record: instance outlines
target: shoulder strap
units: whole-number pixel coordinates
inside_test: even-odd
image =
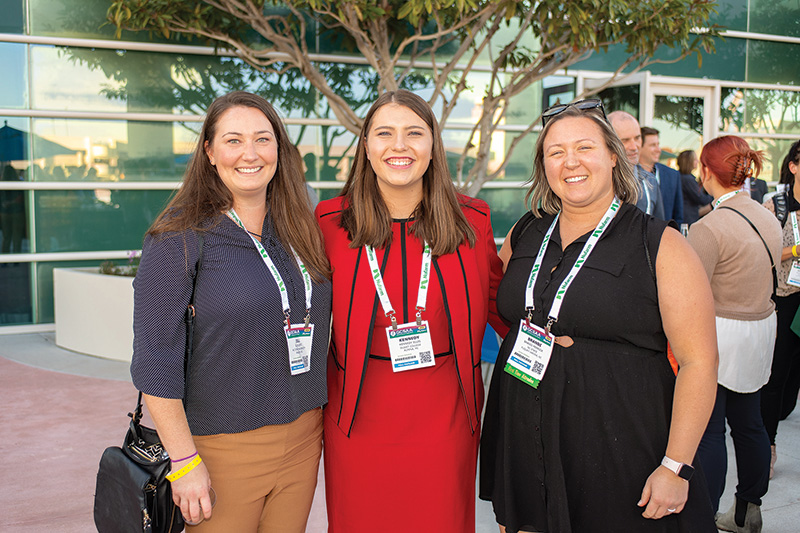
[[[780,193],[773,196],[772,198],[775,214],[780,222],[782,227],[784,226],[788,218],[788,214],[787,197],[786,193]]]
[[[190,299],[185,312],[186,336],[186,341],[184,359],[184,403],[186,402],[188,387],[188,380],[190,361],[193,350],[193,335],[195,316],[195,308],[194,304],[195,300],[197,281],[202,264],[204,239],[202,233],[197,233],[198,245],[198,256],[195,268]]]
[[[767,244],[756,227],[744,214],[737,210],[731,207],[725,206],[721,206],[717,209],[727,209],[732,211],[736,213],[744,219],[752,228],[757,234],[761,240],[768,254],[770,261],[773,279],[773,294],[777,286],[777,281],[776,266],[772,255],[769,249]]]
[[[528,211],[518,222],[518,225],[521,221],[523,225],[515,227],[510,237],[512,250],[516,245],[516,244],[536,219],[532,212]]]
[[[648,230],[648,222],[649,216],[645,214],[642,218],[643,219],[642,226],[642,235],[646,258],[651,275],[651,276],[657,287],[657,280],[651,256],[649,247]]]

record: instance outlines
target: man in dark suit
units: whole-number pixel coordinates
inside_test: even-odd
[[[673,220],[680,226],[683,222],[683,198],[680,174],[675,170],[659,162],[661,151],[659,136],[659,131],[650,127],[641,127],[642,145],[639,162],[642,168],[658,182],[663,202],[665,220]]]

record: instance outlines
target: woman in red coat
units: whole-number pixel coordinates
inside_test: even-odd
[[[366,115],[352,168],[341,196],[318,204],[317,213],[333,270],[333,330],[328,369],[329,402],[324,415],[326,489],[329,529],[332,533],[435,531],[439,533],[474,532],[476,460],[483,396],[480,366],[480,343],[490,314],[495,328],[504,333],[505,327],[497,316],[493,298],[502,273],[493,237],[488,206],[484,202],[459,195],[451,181],[438,124],[427,102],[406,90],[382,94]]]

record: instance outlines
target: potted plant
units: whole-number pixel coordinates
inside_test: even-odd
[[[100,267],[54,269],[54,297],[56,336],[56,344],[61,347],[84,354],[124,361],[131,361],[133,337],[133,291],[132,282],[139,264],[140,251],[128,252],[128,262],[124,265],[118,265],[111,261],[104,262]]]

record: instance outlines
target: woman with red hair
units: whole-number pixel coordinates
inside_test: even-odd
[[[725,440],[725,421],[730,424],[736,455],[738,480],[735,502],[730,511],[717,516],[717,528],[727,531],[761,532],[760,498],[767,492],[769,477],[770,447],[760,410],[760,390],[769,379],[776,328],[775,306],[771,298],[774,282],[772,270],[781,253],[781,228],[774,216],[752,199],[742,187],[748,179],[760,172],[763,162],[761,152],[752,150],[744,139],[733,136],[724,136],[712,140],[703,149],[700,158],[700,180],[706,191],[714,197],[713,211],[691,226],[688,239],[700,257],[709,279],[714,297],[719,361],[717,398],[709,423],[698,449],[698,456],[706,474],[712,505],[716,511],[725,486],[727,459]]]

